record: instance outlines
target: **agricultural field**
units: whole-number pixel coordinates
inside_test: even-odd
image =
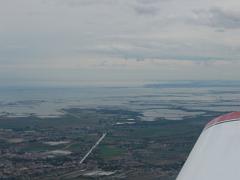
[[[39,118],[34,116],[21,118],[7,118],[5,117],[0,119],[1,135],[0,143],[1,151],[1,177],[17,179],[32,178],[50,179],[56,177],[66,179],[90,179],[96,177],[102,179],[122,179],[126,178],[133,179],[174,179],[179,171],[206,122],[211,118],[219,114],[212,112],[204,115],[190,118],[180,121],[159,120],[155,121],[141,121],[142,114],[134,111],[119,109],[75,109],[64,109],[65,114],[57,118]],[[104,133],[108,133],[102,141],[93,151],[83,163],[79,163],[83,157],[99,138]]]

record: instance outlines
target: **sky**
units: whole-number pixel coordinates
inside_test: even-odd
[[[240,1],[234,0],[126,0],[23,0],[0,0],[0,81],[1,85],[18,84],[34,84],[49,83],[76,84],[119,83],[127,82],[131,83],[176,80],[240,80]]]

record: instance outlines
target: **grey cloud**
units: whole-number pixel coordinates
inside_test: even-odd
[[[119,5],[121,4],[126,7],[133,8],[135,12],[139,15],[157,15],[159,10],[159,7],[157,7],[157,3],[162,2],[167,0],[138,0],[130,2],[129,2],[125,0],[66,0],[61,0],[59,1],[54,1],[58,4],[67,5],[65,6],[72,7],[88,6],[99,5],[114,5],[118,4]]]
[[[155,4],[161,2],[166,2],[166,0],[137,0],[138,3],[145,4]]]
[[[159,9],[157,7],[151,6],[135,6],[134,9],[137,14],[142,15],[157,15],[159,11]]]
[[[148,5],[154,4],[162,2],[166,2],[168,0],[142,0],[130,1],[130,2],[126,0],[66,0],[51,0],[53,1],[71,6],[82,6],[86,5],[103,4],[114,4],[122,2],[120,3],[125,3],[125,5],[137,4]],[[41,0],[44,2],[49,2],[46,0]]]
[[[205,10],[196,10],[194,11],[195,17],[193,20],[194,23],[202,25],[211,26],[209,27],[224,28],[228,29],[235,28],[240,28],[240,12],[236,13],[237,12],[226,11],[222,9],[218,8],[211,8],[211,9],[207,11]]]
[[[136,3],[134,4],[132,4],[132,6],[135,11],[138,15],[158,15],[160,11],[160,6],[162,2],[166,2],[166,0],[136,0]]]
[[[238,53],[238,49],[233,49],[222,44],[213,44],[205,42],[199,42],[201,41],[193,42],[189,43],[175,40],[161,39],[156,40],[152,39],[140,39],[142,38],[134,39],[119,39],[115,38],[114,44],[111,43],[112,41],[107,42],[107,41],[101,43],[94,46],[88,47],[88,49],[84,49],[84,51],[88,50],[90,54],[96,53],[97,56],[117,57],[126,59],[127,60],[135,60],[140,61],[152,59],[161,60],[190,60],[195,62],[200,61],[207,61],[222,60],[226,59],[231,60],[239,59]]]
[[[2,21],[2,27],[6,27],[6,31],[0,30],[1,39],[6,36],[6,40],[0,42],[1,51],[0,60],[0,64],[2,59],[16,62],[20,61],[31,63],[30,60],[35,60],[39,62],[43,59],[49,59],[61,57],[68,59],[68,57],[84,57],[78,59],[85,59],[85,57],[95,58],[99,55],[104,58],[107,57],[116,57],[141,60],[154,58],[159,59],[180,59],[178,60],[190,59],[194,61],[204,60],[239,58],[239,51],[231,48],[240,46],[239,42],[235,39],[239,32],[234,32],[230,36],[226,33],[222,39],[217,39],[218,35],[208,34],[209,30],[208,26],[215,27],[219,31],[228,30],[225,28],[236,28],[240,27],[240,15],[231,11],[224,11],[223,9],[215,8],[201,1],[202,5],[201,8],[194,3],[190,6],[177,0],[80,0],[44,0],[47,4],[42,5],[29,0],[24,1],[32,2],[32,12],[40,12],[39,16],[27,17],[23,16],[22,10],[29,11],[26,7],[18,8],[10,7],[6,12],[19,11],[18,16],[0,16],[0,21]],[[5,42],[9,39],[17,40],[14,46],[20,47],[24,46],[27,50],[10,47],[7,47]],[[55,5],[57,3],[62,6],[78,7],[80,9],[63,8]],[[199,31],[191,24],[205,25]],[[145,16],[149,18],[139,18],[133,13],[133,9],[139,15]],[[191,17],[190,22],[184,23],[187,18],[194,14],[195,18]],[[193,14],[192,10],[197,8],[210,10],[195,10]],[[2,4],[2,11],[6,9]],[[112,39],[107,38],[112,35]],[[171,38],[171,42],[166,40]],[[103,8],[98,6],[107,6]]]
[[[60,0],[58,1],[59,0],[55,1],[56,4],[67,5],[65,6],[74,7],[84,6],[97,5],[101,5],[112,4],[120,2],[119,0],[114,0],[116,1],[112,0]]]

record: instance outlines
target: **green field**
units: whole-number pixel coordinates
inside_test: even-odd
[[[110,159],[118,157],[122,155],[123,155],[124,151],[124,150],[114,146],[104,145],[102,145],[98,147],[99,151],[98,149],[99,155],[99,157],[106,160],[110,160]]]

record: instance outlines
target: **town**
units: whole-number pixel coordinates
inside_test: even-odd
[[[87,179],[96,177],[102,179],[123,179],[127,178],[132,179],[167,179],[171,180],[175,178],[203,127],[210,117],[218,114],[213,112],[207,116],[200,116],[179,121],[160,120],[151,122],[141,121],[141,114],[137,112],[126,110],[92,109],[74,109],[62,109],[66,113],[62,116],[53,118],[39,118],[34,116],[13,118],[5,117],[1,117],[0,122],[0,177],[4,179]]]

